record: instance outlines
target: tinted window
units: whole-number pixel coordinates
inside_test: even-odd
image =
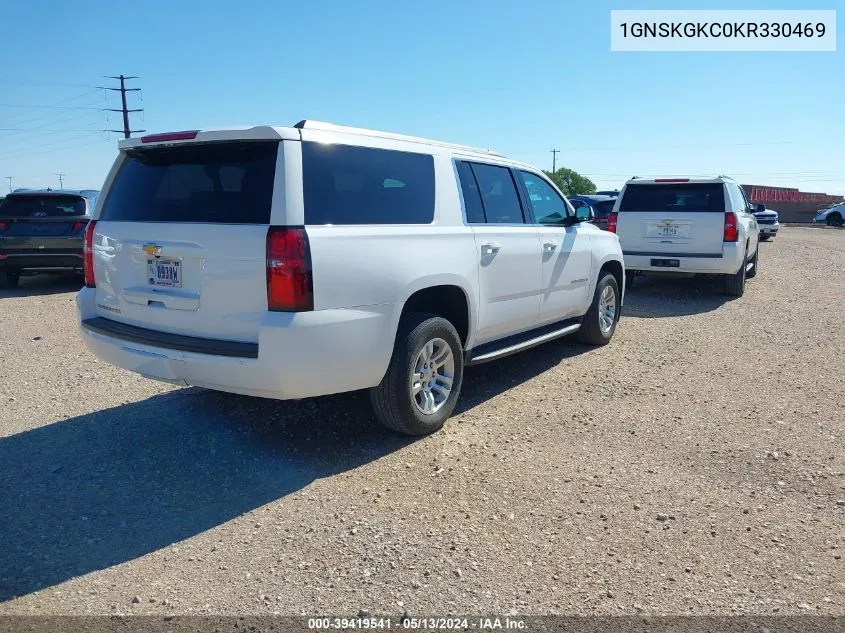
[[[615,200],[608,200],[606,201],[601,201],[593,204],[593,210],[594,208],[596,218],[600,219],[607,218],[612,210],[615,203]]]
[[[428,155],[341,145],[332,145],[304,142],[302,146],[305,214],[305,223],[309,225],[390,224],[430,224],[434,216],[434,176],[433,157]]]
[[[686,184],[633,184],[626,187],[620,205],[620,212],[724,212],[724,191],[721,183],[690,183]]]
[[[33,195],[18,195],[10,194],[0,204],[0,216],[21,218],[30,217],[66,217],[83,215],[87,212],[84,199],[78,196],[50,195],[41,196]]]
[[[517,192],[509,169],[492,165],[472,164],[472,168],[481,196],[487,223],[523,223],[524,221]]]
[[[558,223],[569,214],[563,198],[544,180],[538,176],[529,172],[520,171],[520,176],[524,183],[536,222],[542,224],[553,224]]]
[[[458,173],[463,196],[467,223],[474,224],[481,224],[485,223],[485,218],[481,200],[480,192],[471,168],[468,163],[462,161],[457,163]]]
[[[270,218],[278,142],[209,143],[171,147],[156,147],[127,151],[125,160],[108,192],[100,218],[108,221],[267,224]]]

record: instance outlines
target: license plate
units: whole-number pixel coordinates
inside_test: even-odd
[[[177,259],[159,258],[152,258],[148,260],[148,281],[149,285],[179,288],[182,286],[182,271],[181,260]]]
[[[679,234],[679,226],[667,226],[663,225],[657,227],[657,235],[660,237],[677,237]]]

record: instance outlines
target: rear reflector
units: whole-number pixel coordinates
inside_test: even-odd
[[[10,223],[6,221],[0,221],[0,231],[5,231],[9,229]]]
[[[313,285],[309,242],[304,228],[269,227],[266,244],[266,269],[268,310],[273,311],[286,311],[293,312],[313,310]]]
[[[617,231],[617,224],[618,214],[615,212],[611,212],[607,218],[607,226],[606,230],[609,232],[616,233]]]
[[[736,214],[732,212],[726,212],[725,214],[723,242],[737,242],[739,237],[738,224],[738,219]]]
[[[88,223],[85,221],[77,221],[73,223],[71,228],[72,232],[76,232],[84,228]]]
[[[677,178],[675,179],[655,179],[654,182],[669,183],[674,183],[689,182],[689,178]]]
[[[94,274],[93,259],[93,251],[94,233],[96,222],[93,220],[88,222],[85,231],[83,246],[83,266],[85,282],[86,287],[92,288],[96,287]]]
[[[141,137],[142,143],[184,140],[190,140],[195,139],[199,131],[200,130],[194,130],[192,131],[185,131],[148,135]]]

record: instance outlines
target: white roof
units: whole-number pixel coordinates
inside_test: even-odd
[[[734,179],[727,176],[719,175],[721,176],[707,176],[703,177],[699,176],[661,176],[648,178],[634,177],[628,180],[626,184],[634,183],[641,184],[657,184],[680,183],[722,183],[728,181],[734,181]]]

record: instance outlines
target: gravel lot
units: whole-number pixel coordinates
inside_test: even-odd
[[[441,433],[416,441],[387,435],[376,425],[361,394],[286,403],[169,387],[98,362],[82,348],[74,321],[73,280],[28,277],[17,291],[0,290],[0,614],[117,613],[260,613],[353,615],[359,608],[386,615],[505,614],[670,614],[795,613],[845,614],[845,475],[843,395],[845,232],[785,227],[774,242],[761,244],[760,273],[739,300],[727,301],[712,280],[640,279],[627,298],[626,313],[610,346],[592,350],[567,339],[467,372],[460,410]]]

